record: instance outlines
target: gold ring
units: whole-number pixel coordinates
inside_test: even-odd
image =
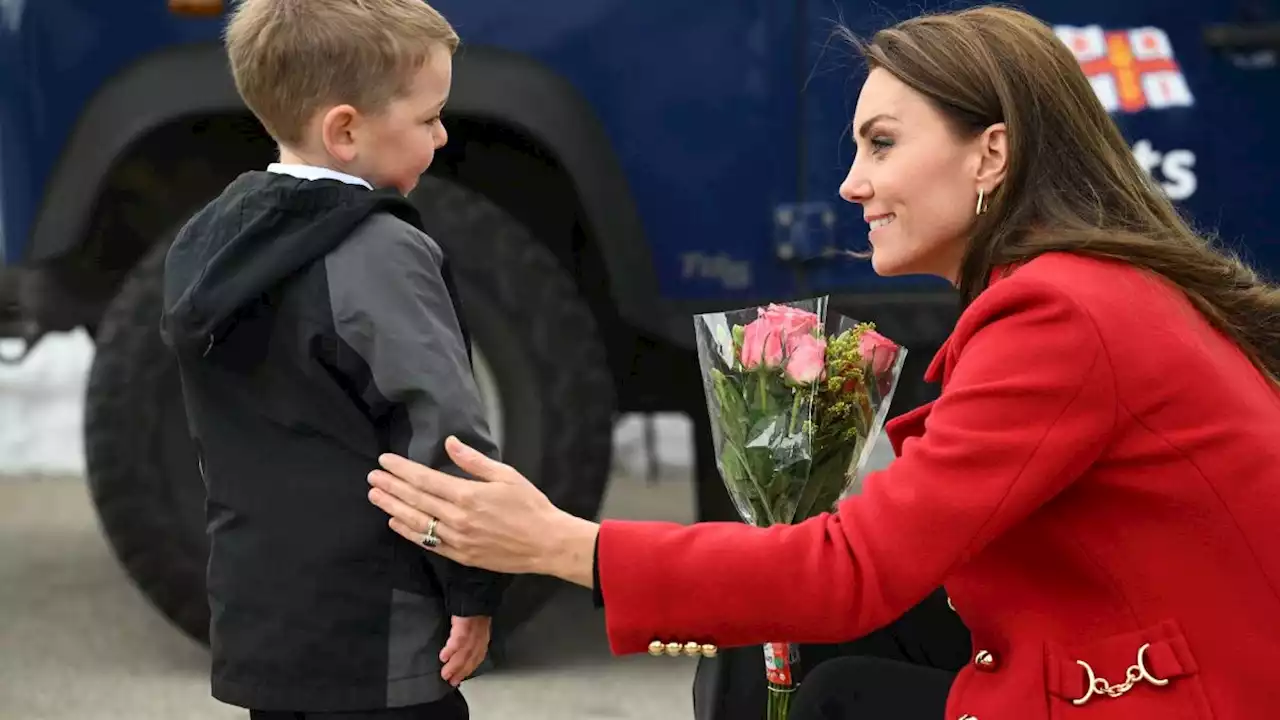
[[[433,518],[430,523],[426,532],[421,539],[421,544],[430,548],[436,548],[440,543],[440,539],[435,532],[439,519]]]

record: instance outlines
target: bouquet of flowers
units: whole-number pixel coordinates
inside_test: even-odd
[[[746,522],[760,527],[799,522],[832,509],[842,497],[857,490],[862,470],[882,429],[907,351],[875,331],[874,326],[839,316],[827,319],[827,297],[695,316],[698,351],[719,472],[737,509]],[[768,720],[788,718],[791,694],[797,688],[798,648],[786,641],[765,644],[766,673],[768,681]]]

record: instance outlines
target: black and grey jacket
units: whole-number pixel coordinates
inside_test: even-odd
[[[213,695],[230,704],[263,710],[324,711],[363,710],[431,702],[451,690],[440,678],[439,652],[448,637],[450,615],[491,615],[498,603],[506,578],[444,561],[390,531],[385,514],[367,501],[367,477],[382,452],[394,452],[457,475],[442,447],[449,434],[496,457],[469,362],[467,340],[441,249],[423,231],[415,208],[392,191],[374,191],[333,180],[308,180],[254,171],[237,179],[183,228],[166,257],[162,333],[178,358],[188,417],[207,489]]]

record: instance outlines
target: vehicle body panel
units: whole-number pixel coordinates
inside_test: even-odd
[[[866,230],[859,208],[840,201],[836,193],[853,154],[848,128],[860,82],[860,61],[832,32],[837,19],[863,35],[911,12],[905,3],[733,0],[624,2],[620,0],[568,0],[537,4],[511,0],[439,0],[436,4],[458,27],[467,49],[491,47],[530,57],[563,77],[585,99],[611,143],[638,215],[651,266],[629,269],[653,277],[654,300],[728,302],[820,292],[909,292],[938,289],[938,282],[920,278],[877,279],[864,260],[823,259],[824,250],[865,248]],[[1238,6],[1197,0],[1072,0],[1032,0],[1025,7],[1054,25],[1114,31],[1153,28],[1176,78],[1183,78],[1194,104],[1158,108],[1149,96],[1141,110],[1113,113],[1138,155],[1201,228],[1247,244],[1249,257],[1271,271],[1280,270],[1280,204],[1269,201],[1280,181],[1280,151],[1270,134],[1280,123],[1280,69],[1264,55],[1234,58],[1205,46],[1205,25],[1241,19]],[[0,251],[9,265],[41,256],[31,242],[40,214],[63,212],[45,201],[55,174],[79,171],[66,149],[88,105],[134,64],[155,54],[218,41],[224,20],[175,16],[160,0],[102,3],[91,0],[0,1],[0,192]],[[1093,65],[1112,65],[1118,61],[1109,54]]]

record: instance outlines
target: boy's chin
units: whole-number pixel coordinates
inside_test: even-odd
[[[380,185],[381,187],[392,188],[396,190],[402,195],[407,197],[420,184],[421,175],[401,181],[388,182]]]
[[[394,190],[401,195],[406,197],[419,185],[416,179],[410,183],[392,182],[371,182],[371,185],[378,190]]]

